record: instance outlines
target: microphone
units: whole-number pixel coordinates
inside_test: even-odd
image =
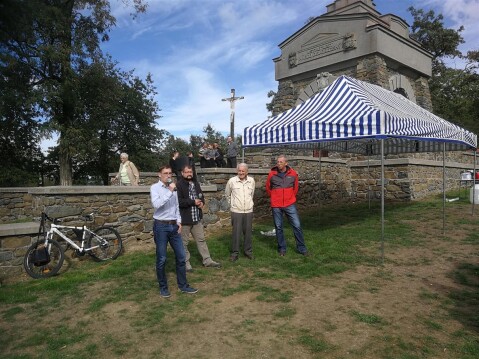
[[[168,178],[167,181],[168,186],[172,183],[174,183],[172,179],[173,178]],[[174,191],[177,191],[177,189],[175,186]]]

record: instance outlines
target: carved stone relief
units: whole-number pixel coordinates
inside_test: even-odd
[[[301,46],[302,49],[296,52],[288,54],[289,68],[292,68],[303,63],[333,54],[339,52],[349,51],[357,48],[357,44],[356,35],[353,33],[348,33],[344,35],[336,34],[328,34],[328,36],[321,34],[310,40]]]

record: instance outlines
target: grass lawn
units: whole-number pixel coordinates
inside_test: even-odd
[[[300,212],[306,243],[312,256],[304,257],[296,253],[291,228],[285,224],[288,250],[285,257],[278,257],[275,238],[263,236],[259,232],[272,230],[272,219],[255,221],[253,244],[255,259],[251,261],[244,257],[233,263],[229,262],[230,229],[207,239],[212,258],[222,262],[222,269],[203,268],[194,243],[190,243],[194,272],[188,274],[189,283],[200,290],[195,296],[176,292],[173,253],[168,256],[167,270],[172,298],[160,298],[154,269],[155,257],[151,244],[142,250],[129,251],[114,261],[99,264],[90,260],[69,261],[59,276],[40,280],[24,278],[0,287],[0,358],[7,358],[300,358],[479,358],[479,214],[471,216],[471,206],[465,199],[447,204],[445,236],[442,225],[442,204],[440,196],[419,202],[386,204],[384,259],[381,255],[380,205],[355,204],[322,207]]]

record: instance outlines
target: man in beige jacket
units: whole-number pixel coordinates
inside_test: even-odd
[[[243,251],[245,256],[249,259],[253,259],[252,246],[252,233],[253,211],[253,200],[255,188],[255,181],[252,177],[248,176],[248,166],[244,163],[240,163],[237,167],[237,171],[238,175],[230,179],[227,183],[225,190],[225,195],[230,205],[231,220],[233,229],[231,249],[230,261],[235,262],[238,258],[240,247],[240,238],[244,237]]]

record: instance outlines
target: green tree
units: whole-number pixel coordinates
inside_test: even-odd
[[[276,94],[276,92],[272,90],[270,90],[267,95],[269,99],[270,97],[271,99],[271,101],[270,102],[266,104],[266,107],[269,112],[273,113],[274,107],[274,98]]]
[[[160,110],[154,98],[156,93],[150,75],[144,81],[134,75],[133,71],[125,72],[118,69],[108,58],[91,64],[80,71],[78,91],[78,110],[75,116],[75,121],[80,125],[74,130],[76,135],[71,144],[75,154],[73,158],[75,181],[85,182],[86,178],[91,181],[90,176],[99,177],[104,185],[108,183],[108,174],[117,170],[120,153],[126,152],[139,169],[146,171],[156,170],[158,164],[157,153],[160,147],[165,131],[159,130],[156,126],[157,115]]]
[[[40,127],[35,119],[38,115],[38,110],[33,100],[35,96],[35,91],[29,84],[30,78],[28,68],[18,72],[17,64],[12,64],[4,69],[0,78],[0,152],[2,156],[2,163],[3,171],[0,171],[0,186],[5,187],[30,186],[37,186],[39,181],[41,182],[41,171],[44,158],[39,146],[41,136]]]
[[[407,9],[412,15],[414,19],[411,29],[412,33],[411,36],[433,55],[433,72],[438,73],[444,65],[444,58],[462,57],[462,53],[457,49],[459,45],[465,43],[460,33],[465,29],[461,25],[458,30],[445,28],[442,13],[436,16],[433,10],[426,12],[421,9],[416,9],[412,6]]]
[[[96,60],[101,54],[99,46],[100,42],[108,40],[108,32],[115,24],[115,19],[110,13],[110,2],[106,0],[3,0],[0,9],[0,54],[0,71],[14,64],[16,69],[30,74],[30,85],[40,93],[37,105],[42,111],[41,116],[54,132],[59,134],[59,175],[61,185],[72,185],[72,161],[78,125],[75,121],[78,102],[77,91],[79,83],[79,70],[85,64]],[[146,8],[141,0],[133,0],[132,4],[137,13],[144,12]]]
[[[459,51],[458,46],[464,43],[461,33],[465,28],[461,25],[457,30],[445,28],[442,14],[437,15],[432,11],[427,12],[410,7],[409,9],[414,19],[411,36],[433,55],[433,61],[432,75],[429,84],[434,113],[475,133],[479,133],[479,77],[477,73],[478,65],[478,51],[474,50],[465,55]],[[466,62],[464,69],[453,69],[446,65],[446,59],[456,57]]]
[[[165,140],[162,144],[161,148],[158,154],[158,157],[160,165],[168,164],[171,157],[174,151],[178,151],[180,154],[180,156],[186,156],[186,153],[193,150],[191,145],[186,141],[182,139],[169,134]],[[156,167],[155,171],[158,169]]]

